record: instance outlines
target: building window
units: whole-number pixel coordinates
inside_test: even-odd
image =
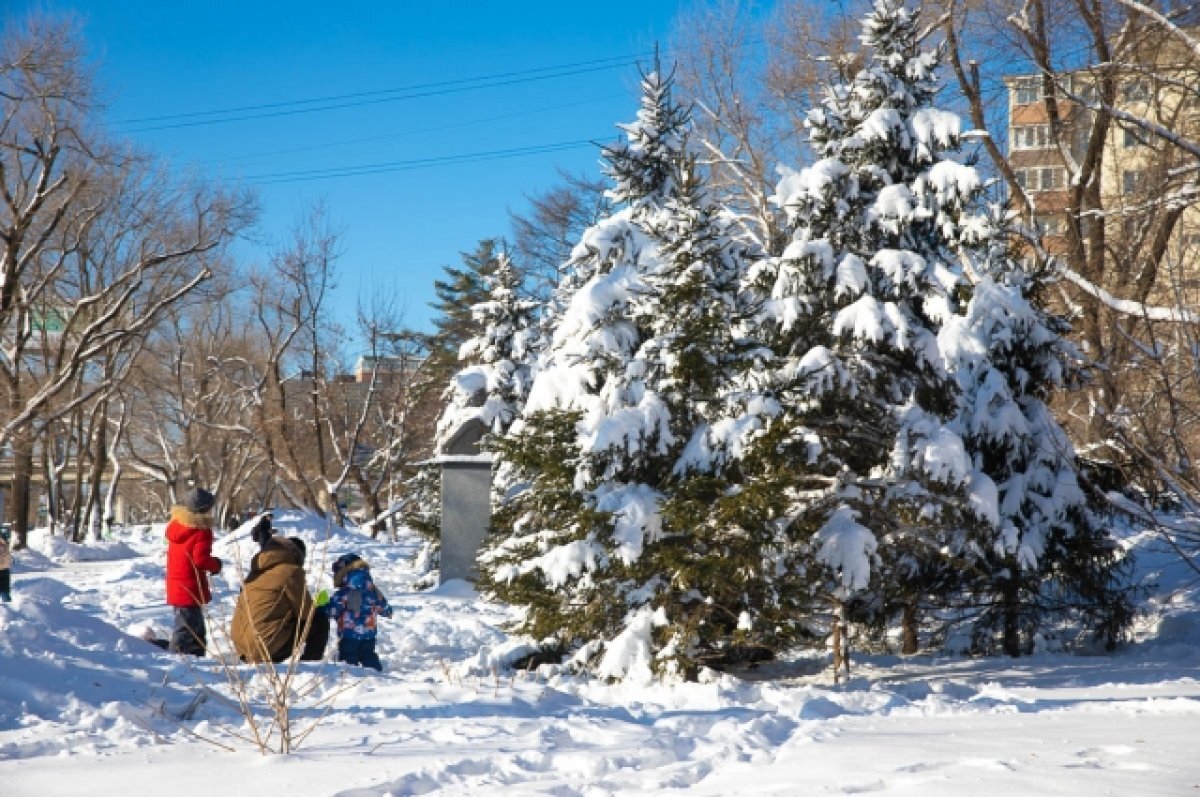
[[[1015,89],[1015,103],[1018,105],[1027,105],[1037,102],[1043,98],[1042,94],[1041,81],[1037,79],[1027,79],[1017,82]]]
[[[1039,190],[1043,191],[1056,190],[1062,189],[1064,184],[1064,169],[1057,167],[1042,167],[1040,170],[1040,183]]]
[[[1050,216],[1048,217],[1039,217],[1037,221],[1043,236],[1060,236],[1064,235],[1066,231],[1065,218],[1060,216]]]
[[[1143,146],[1147,144],[1146,134],[1142,131],[1136,128],[1125,127],[1123,131],[1123,147],[1128,148]]]
[[[1150,93],[1148,82],[1142,79],[1138,79],[1127,82],[1123,85],[1121,90],[1124,101],[1129,102],[1135,102],[1144,101],[1149,99]]]
[[[1037,168],[1016,169],[1015,172],[1018,184],[1030,192],[1062,190],[1065,184],[1065,170],[1061,167],[1035,167]]]
[[[1133,194],[1142,192],[1144,187],[1145,177],[1143,172],[1139,170],[1126,170],[1122,172],[1122,192],[1125,194]]]
[[[1049,125],[1027,125],[1013,127],[1013,149],[1018,150],[1049,149],[1052,145]]]

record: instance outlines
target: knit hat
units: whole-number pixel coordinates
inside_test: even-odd
[[[189,511],[198,514],[207,514],[212,508],[214,504],[214,496],[209,492],[201,488],[193,488],[186,493],[183,499],[182,505]]]

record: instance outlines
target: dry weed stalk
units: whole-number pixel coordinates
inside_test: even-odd
[[[206,608],[205,621],[215,634],[208,647],[215,658],[232,699],[228,699],[206,686],[192,661],[188,665],[201,691],[184,710],[189,716],[175,717],[179,721],[191,719],[208,695],[215,695],[227,703],[244,718],[247,731],[242,731],[226,726],[221,729],[229,736],[250,744],[264,755],[271,752],[286,754],[297,750],[333,710],[336,699],[352,686],[345,681],[345,672],[331,673],[328,660],[321,660],[315,670],[301,667],[301,657],[314,615],[310,614],[296,630],[289,659],[274,664],[262,638],[256,639],[261,654],[258,662],[243,662],[236,652],[229,631],[229,616],[214,617]],[[234,565],[241,580],[245,581],[245,572],[239,550],[235,546]],[[318,712],[307,724],[297,725],[296,718],[300,712]],[[313,697],[332,682],[337,682],[336,687],[319,697]],[[320,562],[324,564],[327,542],[322,547]],[[225,750],[233,749],[213,741]]]

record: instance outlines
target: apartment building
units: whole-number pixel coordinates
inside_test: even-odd
[[[1087,385],[1057,397],[1056,411],[1092,464],[1116,476],[1112,487],[1136,483],[1152,491],[1160,473],[1145,463],[1155,461],[1191,479],[1192,463],[1200,460],[1200,356],[1193,325],[1176,323],[1179,310],[1200,314],[1200,55],[1161,28],[1142,30],[1138,47],[1127,46],[1130,31],[1123,31],[1119,63],[1055,75],[1053,98],[1044,96],[1045,82],[1039,74],[1007,77],[1007,159],[1026,195],[1043,250],[1091,286],[1085,290],[1071,278],[1060,280],[1043,301],[1072,316],[1075,341],[1093,365]],[[1014,190],[1013,205],[1021,204]]]
[[[1179,301],[1178,290],[1186,290],[1189,301],[1200,301],[1200,280],[1193,265],[1200,260],[1200,157],[1189,145],[1200,144],[1200,61],[1178,39],[1161,34],[1145,39],[1124,64],[1107,72],[1114,78],[1113,115],[1101,120],[1094,109],[1099,97],[1100,70],[1059,74],[1054,102],[1059,123],[1054,125],[1042,78],[1031,74],[1006,78],[1008,100],[1007,152],[1017,180],[1027,193],[1046,250],[1074,265],[1103,256],[1108,287],[1120,287],[1126,298],[1142,301]],[[1096,267],[1077,270],[1097,274]],[[1103,255],[1090,250],[1102,245]]]

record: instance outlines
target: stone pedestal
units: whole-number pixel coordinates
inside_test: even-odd
[[[486,456],[468,457],[443,456],[439,461],[442,467],[441,484],[441,542],[440,579],[442,583],[454,579],[477,580],[477,556],[490,522],[491,458]]]
[[[474,581],[478,578],[477,557],[490,523],[490,504],[492,457],[479,451],[479,443],[486,429],[480,421],[469,421],[444,446],[438,462],[441,466],[441,550],[440,583],[455,579]]]

